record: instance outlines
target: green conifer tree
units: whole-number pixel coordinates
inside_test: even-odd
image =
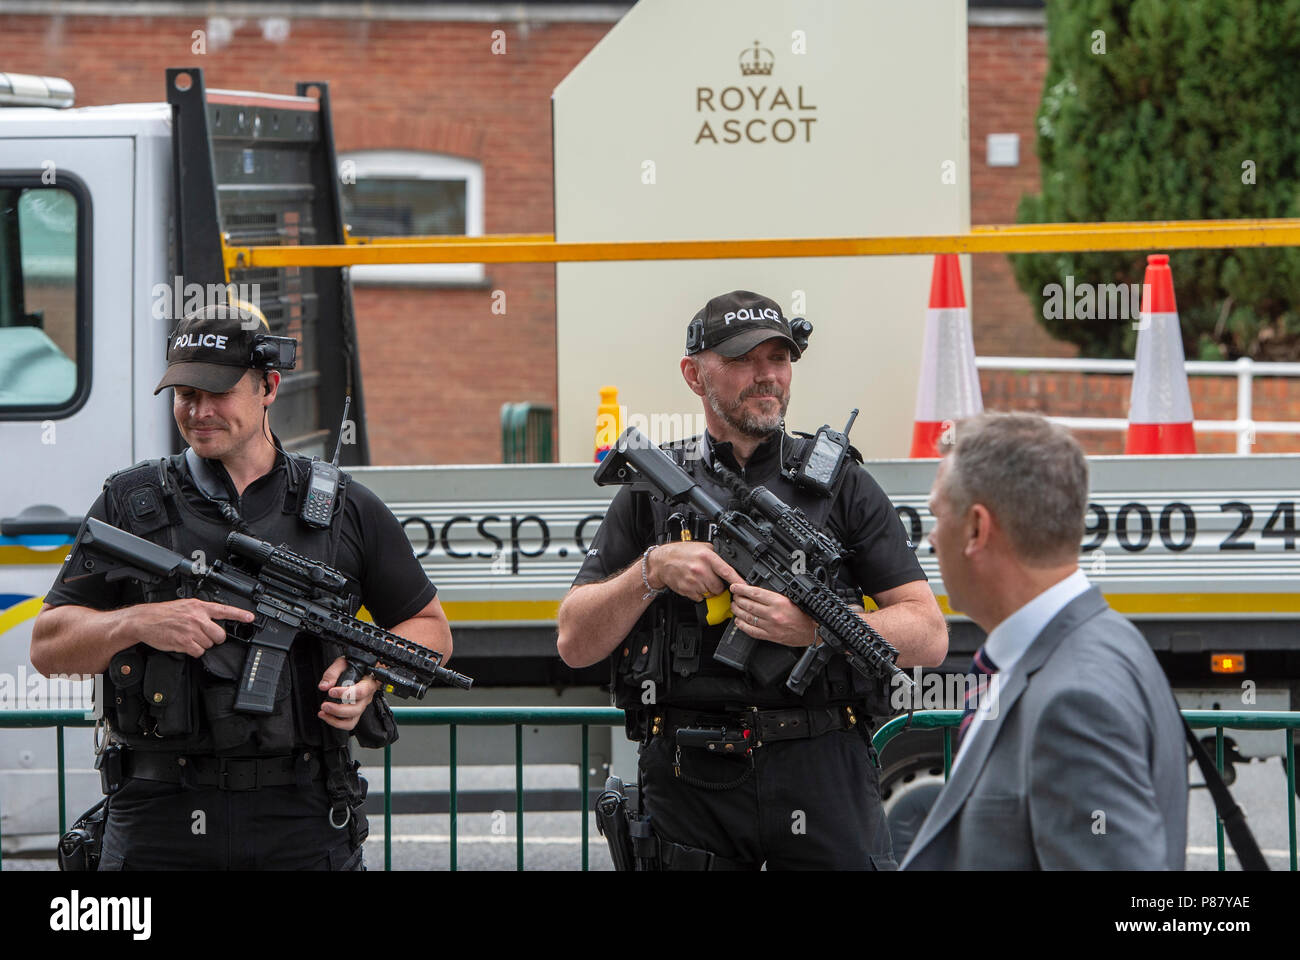
[[[1042,190],[1022,198],[1016,220],[1023,223],[1300,217],[1300,0],[1047,0],[1048,66],[1037,123]],[[1295,359],[1300,356],[1300,248],[1240,248],[1169,251],[1188,358]],[[1039,310],[1040,321],[1053,336],[1078,344],[1084,357],[1132,356],[1136,335],[1129,321],[1059,317],[1043,289],[1072,275],[1076,284],[1141,283],[1147,254],[1152,251],[1012,255],[1017,282]]]

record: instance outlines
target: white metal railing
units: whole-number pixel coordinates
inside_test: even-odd
[[[1253,419],[1253,378],[1264,376],[1300,377],[1300,362],[1257,362],[1245,357],[1234,361],[1186,361],[1185,366],[1189,376],[1235,376],[1237,380],[1237,417],[1232,420],[1195,420],[1195,431],[1218,433],[1236,433],[1238,454],[1250,454],[1257,433],[1300,434],[1300,421],[1257,421]],[[1133,375],[1135,360],[1015,357],[976,357],[976,367],[981,370],[1100,373]],[[1073,429],[1127,430],[1128,420],[1118,418],[1048,417],[1053,421]]]

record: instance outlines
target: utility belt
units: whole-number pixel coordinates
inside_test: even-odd
[[[691,746],[722,754],[742,754],[771,742],[814,738],[830,732],[870,727],[870,718],[863,716],[859,708],[851,705],[762,709],[754,707],[738,711],[706,711],[666,706],[649,711],[636,719],[643,743],[656,736],[672,737],[678,746]]]
[[[209,788],[237,792],[253,791],[264,787],[293,786],[306,790],[319,783],[329,803],[329,824],[336,829],[348,828],[352,849],[359,847],[368,836],[368,822],[361,810],[369,789],[347,747],[299,748],[291,755],[247,758],[210,756],[136,750],[111,742],[98,756],[95,765],[100,772],[102,789],[110,802],[130,778],[179,784],[189,788]]]
[[[760,710],[756,707],[737,713],[717,713],[667,708],[653,713],[649,719],[649,737],[664,736],[674,745],[673,773],[689,786],[712,792],[731,790],[749,781],[755,773],[755,751],[772,742],[813,738],[832,732],[858,728],[858,714],[851,705]],[[721,781],[706,775],[699,767],[698,756],[738,758],[743,762],[739,769],[723,761],[735,775],[732,779]],[[714,775],[718,772],[716,761],[704,761]],[[697,767],[697,776],[688,771],[693,766]],[[694,751],[698,751],[697,760],[690,759]]]
[[[137,779],[180,784],[190,788],[212,788],[237,792],[251,791],[266,787],[294,785],[306,789],[315,781],[324,781],[325,775],[324,766],[315,752],[306,750],[287,756],[248,758],[200,756],[122,750],[120,755],[121,779]]]

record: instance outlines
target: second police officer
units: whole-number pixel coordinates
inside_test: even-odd
[[[659,867],[670,869],[891,869],[896,867],[869,739],[872,718],[891,714],[885,681],[865,679],[837,655],[803,696],[784,688],[785,671],[766,683],[712,658],[726,624],[708,625],[700,602],[730,589],[731,611],[745,632],[760,640],[767,663],[814,643],[815,623],[782,594],[750,586],[711,549],[707,520],[626,487],[616,494],[557,618],[559,653],[572,668],[609,660],[614,702],[626,711],[629,737],[641,743],[638,776],[642,803],[656,837]],[[795,484],[792,474],[809,454],[813,441],[784,432],[793,364],[801,356],[810,326],[792,327],[774,300],[740,289],[713,298],[691,319],[680,369],[685,382],[703,403],[707,434],[668,448],[680,465],[721,503],[732,497],[714,469],[726,466],[751,486],[762,484],[840,541],[847,553],[836,589],[852,604],[869,595],[879,609],[860,615],[899,650],[898,666],[937,666],[947,653],[947,626],[891,503],[857,458],[846,457],[840,474],[822,491]],[[754,749],[745,756],[721,756],[702,749],[702,730],[749,730]]]

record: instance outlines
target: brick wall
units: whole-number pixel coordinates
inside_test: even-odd
[[[1038,412],[1050,416],[1127,418],[1132,378],[1126,375],[1021,373],[1013,371],[980,371],[984,403],[986,410]],[[1252,394],[1253,418],[1258,421],[1300,422],[1300,386],[1294,378],[1267,377],[1254,379]],[[1237,414],[1235,377],[1190,377],[1189,381],[1195,420],[1233,420]],[[1088,454],[1120,454],[1124,452],[1124,432],[1081,430],[1075,433]],[[1300,436],[1257,434],[1251,451],[1257,453],[1300,453]],[[1197,432],[1196,439],[1198,453],[1233,453],[1236,449],[1236,434]]]
[[[531,402],[554,407],[556,394],[554,268],[548,264],[488,265],[488,288],[432,292],[371,289],[357,296],[358,317],[364,317],[359,332],[373,461],[380,464],[501,462],[500,409],[502,402]],[[493,290],[503,291],[505,314],[493,313]]]
[[[971,27],[968,31],[968,53],[971,166],[971,219],[973,224],[1005,224],[1014,222],[1021,195],[1039,190],[1040,167],[1036,153],[1035,117],[1041,96],[1046,67],[1046,30],[1041,27]],[[1076,347],[1053,339],[1035,320],[1033,306],[1017,285],[1005,255],[982,254],[972,257],[971,298],[974,341],[977,355],[1077,356]],[[996,133],[1014,133],[1020,135],[1019,166],[993,167],[987,164],[987,136]]]
[[[605,23],[437,23],[291,20],[287,38],[266,39],[257,20],[238,23],[229,43],[219,47],[209,29],[206,55],[192,53],[192,31],[210,28],[204,17],[0,16],[0,64],[10,72],[61,76],[74,83],[78,106],[164,99],[163,75],[167,66],[202,65],[209,86],[291,93],[296,80],[324,80],[330,83],[337,149],[416,149],[479,159],[484,168],[487,233],[550,232],[553,228],[550,93],[611,26]],[[488,265],[486,287],[356,287],[355,302],[373,458],[377,464],[500,462],[499,409],[504,401],[556,405],[554,269],[549,265]],[[491,53],[493,30],[506,31],[506,53]],[[505,315],[492,313],[492,290],[505,292]]]

